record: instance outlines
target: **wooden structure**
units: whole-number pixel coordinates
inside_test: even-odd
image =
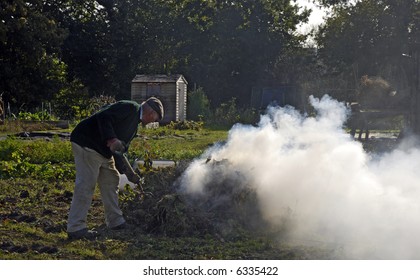
[[[295,86],[285,85],[273,85],[275,86],[254,87],[252,88],[251,103],[251,107],[258,109],[265,109],[268,105],[283,106],[290,105],[296,108],[299,108],[302,102],[302,97],[297,94]]]
[[[132,81],[131,86],[131,99],[140,103],[153,96],[158,98],[162,101],[165,111],[165,115],[163,119],[160,123],[165,124],[169,123],[172,121],[182,121],[186,120],[187,104],[187,82],[183,75],[177,74],[175,75],[136,75]]]
[[[388,121],[393,118],[400,116],[403,118],[404,122],[403,128],[405,128],[410,114],[410,111],[406,109],[397,109],[393,110],[389,109],[385,110],[375,110],[371,109],[366,110],[360,109],[359,103],[351,103],[351,116],[348,121],[348,125],[350,129],[350,133],[354,138],[358,131],[358,140],[363,140],[363,133],[365,133],[364,140],[369,140],[370,130],[377,128],[378,124],[376,123],[383,123]]]
[[[364,75],[361,78],[355,94],[356,102],[350,102],[351,116],[348,121],[348,125],[351,129],[350,133],[354,137],[357,129],[359,132],[358,140],[362,140],[362,134],[365,133],[365,140],[369,139],[370,129],[379,128],[378,124],[382,123],[388,119],[388,121],[393,118],[401,115],[406,120],[408,111],[407,109],[408,105],[399,100],[396,96],[401,98],[401,94],[396,95],[396,90],[392,87],[388,81],[378,76],[370,76]],[[405,101],[407,101],[407,97],[406,95]]]
[[[417,91],[413,85],[410,75],[413,71],[408,67],[407,63],[399,63],[394,68],[399,70],[399,74],[388,75],[393,81],[392,84],[379,76],[375,77],[365,75],[361,77],[359,86],[356,91],[356,102],[351,102],[351,117],[348,121],[352,136],[355,136],[357,128],[359,131],[359,135],[358,139],[362,140],[362,134],[365,133],[365,139],[369,140],[369,130],[374,129],[390,129],[393,127],[400,127],[400,135],[408,132],[414,128],[414,123],[412,115],[414,111],[411,104],[416,103],[413,97]]]

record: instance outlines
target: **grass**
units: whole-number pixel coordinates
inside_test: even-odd
[[[178,161],[184,159],[192,159],[201,155],[203,151],[215,143],[215,142],[225,140],[227,136],[227,130],[211,130],[205,129],[201,130],[169,131],[165,128],[154,131],[142,131],[141,137],[134,139],[130,147],[130,155],[144,156],[148,152],[153,159],[165,159]]]
[[[67,240],[66,227],[67,214],[71,201],[74,184],[74,166],[69,139],[29,140],[10,138],[0,141],[0,241],[0,259],[160,259],[330,259],[333,253],[329,249],[277,243],[263,232],[255,233],[239,231],[233,234],[223,235],[213,232],[188,231],[178,234],[168,231],[151,231],[141,225],[152,220],[155,210],[155,201],[162,203],[163,199],[169,197],[170,184],[180,174],[172,170],[157,170],[144,174],[145,179],[155,196],[130,204],[137,197],[121,196],[122,209],[129,220],[134,222],[134,227],[129,230],[119,231],[109,231],[104,224],[103,207],[98,190],[96,190],[88,218],[89,227],[101,230],[101,236],[95,241],[78,240],[71,242]],[[176,130],[163,127],[155,130],[140,129],[138,138],[133,140],[130,150],[130,157],[143,157],[148,156],[153,159],[190,160],[198,156],[207,148],[216,142],[226,140],[227,131],[207,129],[195,130]],[[168,206],[165,211],[181,211],[171,215],[184,215],[185,209]],[[134,209],[132,205],[144,207],[141,209]],[[160,184],[161,192],[153,185]]]

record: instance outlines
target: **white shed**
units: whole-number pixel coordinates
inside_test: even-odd
[[[159,98],[163,103],[165,114],[164,118],[160,123],[169,123],[172,121],[181,121],[186,120],[187,107],[187,82],[183,75],[179,74],[174,75],[136,75],[132,81],[131,88],[131,99],[140,103],[153,96]]]

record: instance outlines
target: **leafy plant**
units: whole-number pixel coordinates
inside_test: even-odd
[[[52,181],[59,179],[70,179],[75,178],[75,172],[73,164],[55,164],[55,165],[50,162],[45,162],[41,164],[34,164],[29,162],[28,158],[24,158],[20,152],[16,151],[12,153],[10,161],[4,161],[0,162],[0,179],[17,178],[33,178],[47,180]]]
[[[209,119],[208,123],[211,125],[215,125],[225,127],[229,127],[237,123],[241,123],[252,124],[256,123],[258,119],[258,115],[256,111],[252,109],[247,108],[243,109],[237,107],[236,98],[232,98],[231,100],[226,103],[222,103],[215,111],[211,118]]]
[[[19,112],[18,117],[19,120],[23,120],[38,121],[48,120],[52,120],[53,118],[46,110],[38,112],[33,113],[29,112]]]
[[[70,142],[62,140],[55,136],[52,140],[46,141],[42,139],[30,141],[25,141],[19,140],[11,137],[4,140],[0,142],[0,160],[13,160],[12,155],[15,152],[17,152],[30,163],[45,163],[43,162],[61,163],[65,162],[69,163],[73,161]]]
[[[203,126],[204,123],[200,121],[199,122],[193,121],[182,121],[178,122],[172,122],[167,126],[172,129],[183,130],[200,130],[204,127]]]
[[[196,121],[202,121],[205,119],[209,118],[211,116],[210,103],[210,102],[203,89],[201,87],[197,89],[188,93],[188,98],[187,115],[189,119]]]

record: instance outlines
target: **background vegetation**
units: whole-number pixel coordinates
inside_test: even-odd
[[[380,75],[397,82],[404,89],[410,76],[410,55],[419,48],[419,2],[415,0],[361,0],[351,5],[345,0],[315,0],[318,5],[331,8],[326,24],[313,31],[315,45],[308,46],[305,36],[296,32],[298,25],[307,21],[310,11],[301,9],[291,1],[261,0],[222,1],[218,0],[128,0],[81,0],[4,0],[0,4],[0,93],[15,115],[20,111],[33,111],[47,101],[51,104],[53,114],[62,119],[80,118],[89,114],[88,98],[108,96],[117,99],[129,98],[131,79],[137,74],[159,74],[182,73],[190,83],[190,92],[199,87],[212,109],[233,101],[240,107],[249,107],[252,86],[279,84],[297,85],[304,94],[320,94],[329,93],[339,99],[348,99],[349,90],[357,87],[361,75]],[[193,118],[209,112],[194,112]]]

